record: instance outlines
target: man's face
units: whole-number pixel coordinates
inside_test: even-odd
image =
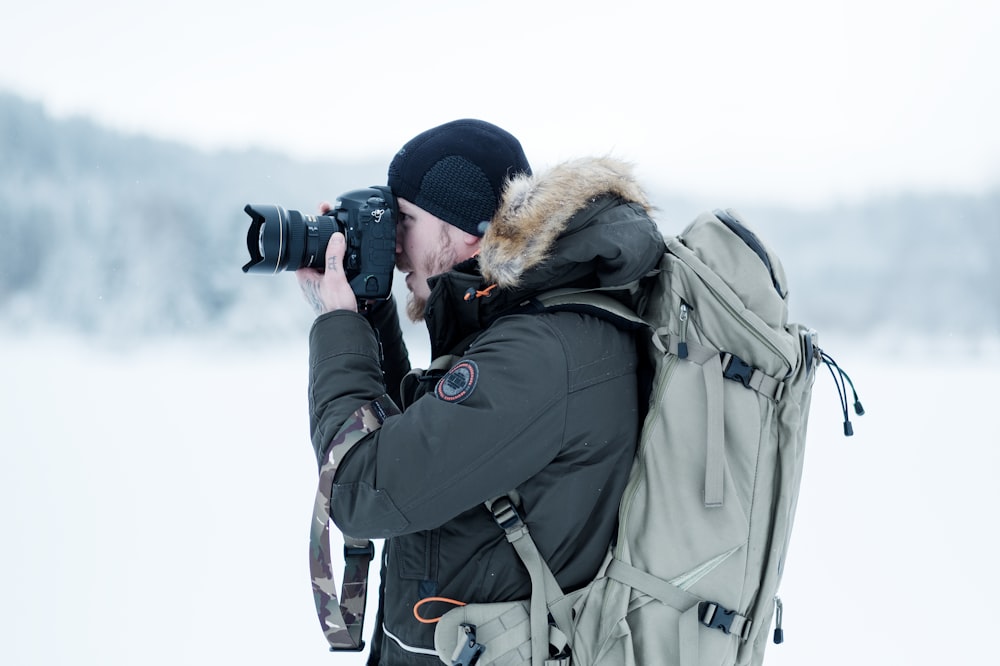
[[[405,282],[411,294],[407,307],[408,317],[414,321],[422,321],[427,300],[430,294],[430,288],[427,283],[428,278],[445,272],[458,263],[474,255],[478,245],[477,238],[451,225],[400,197],[397,201],[399,210],[396,240],[396,268],[406,275]]]

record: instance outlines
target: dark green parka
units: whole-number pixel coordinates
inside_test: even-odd
[[[332,489],[331,512],[337,527],[356,538],[386,538],[380,608],[369,664],[441,664],[433,651],[433,625],[415,621],[413,604],[432,595],[468,602],[506,601],[530,596],[527,571],[482,503],[516,488],[531,533],[562,587],[568,591],[586,584],[599,568],[615,530],[618,505],[636,447],[639,421],[636,339],[605,320],[575,312],[529,313],[532,296],[552,289],[620,286],[641,278],[656,265],[665,248],[644,196],[626,165],[606,158],[566,162],[541,175],[520,177],[508,183],[502,204],[482,240],[479,256],[432,278],[426,316],[433,356],[456,353],[461,359],[438,373],[411,373],[401,391],[392,385],[409,367],[393,304],[385,304],[375,318],[386,360],[380,365],[380,345],[370,322],[356,313],[340,311],[317,317],[310,335],[310,409],[313,443],[319,457],[352,411],[388,391],[404,410],[358,444],[341,463]],[[431,603],[420,610],[425,615],[439,614],[449,608]],[[465,298],[494,284],[488,296]]]

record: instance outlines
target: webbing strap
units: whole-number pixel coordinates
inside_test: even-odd
[[[724,489],[725,449],[723,375],[722,363],[718,351],[710,347],[688,340],[688,350],[684,361],[690,362],[700,365],[705,388],[706,408],[705,434],[706,438],[706,459],[704,501],[706,507],[718,507],[723,505]],[[676,355],[678,340],[673,336],[668,336],[666,348]]]
[[[401,413],[386,394],[353,412],[331,441],[325,460],[321,467],[311,526],[309,556],[315,607],[320,624],[332,651],[359,651],[365,647],[362,638],[368,580],[368,567],[374,556],[374,547],[371,541],[344,536],[345,569],[339,599],[334,578],[329,537],[330,527],[330,496],[335,474],[345,455],[364,437],[379,429],[388,416]]]
[[[561,630],[550,635],[548,606],[564,595],[551,570],[540,553],[526,525],[521,518],[510,498],[503,496],[486,503],[498,524],[504,529],[507,539],[512,545],[527,570],[531,584],[530,615],[532,666],[544,666],[549,663],[549,649],[550,637],[562,641],[562,646],[556,644],[556,648],[565,647],[565,636]]]
[[[659,578],[615,558],[608,566],[607,576],[656,599],[680,612],[679,629],[679,654],[681,666],[697,666],[699,662],[699,612],[700,598]]]
[[[723,379],[732,379],[772,400],[779,400],[784,390],[784,382],[748,365],[730,353],[720,353],[712,348],[692,341],[687,341],[687,352],[684,360],[701,365],[705,388],[706,406],[706,463],[704,497],[705,506],[711,508],[721,507],[724,502],[725,439]],[[661,329],[653,339],[661,349],[677,356],[678,337],[666,334],[666,345],[659,339],[664,333]]]
[[[548,655],[548,615],[545,597],[545,585],[542,571],[543,563],[533,541],[528,534],[526,527],[522,527],[518,534],[512,537],[508,532],[508,538],[520,556],[528,571],[532,587],[530,602],[531,649],[533,665],[542,666]]]
[[[739,382],[747,388],[754,390],[770,400],[779,401],[784,390],[784,382],[767,374],[761,370],[750,365],[738,357],[728,352],[722,352],[721,357],[721,363],[725,377]]]
[[[706,507],[718,507],[723,506],[725,457],[724,440],[724,403],[722,365],[718,355],[714,354],[702,366],[705,385],[707,404],[706,443],[706,464],[704,502]]]
[[[593,309],[609,314],[619,321],[619,327],[626,322],[630,323],[627,328],[649,327],[648,323],[620,301],[599,289],[587,290],[559,289],[546,292],[536,297],[539,303],[548,311],[553,311],[567,309],[571,311]]]
[[[684,612],[683,612],[679,621],[679,648],[680,666],[696,666],[700,664],[700,649],[698,605],[696,604]]]
[[[679,653],[681,666],[697,666],[699,657],[699,620],[698,613],[700,598],[659,578],[614,558],[607,568],[607,576],[656,599],[680,612],[679,629]]]
[[[775,401],[780,400],[784,390],[784,382],[772,377],[757,369],[755,369],[751,377],[751,381],[750,388],[765,396]]]
[[[680,612],[679,629],[679,653],[681,666],[695,666],[699,663],[699,632],[701,626],[719,629],[743,642],[748,639],[752,623],[748,618],[723,608],[715,603],[705,601],[699,597],[669,582],[617,559],[613,559],[607,567],[607,576],[660,601]]]
[[[658,600],[667,605],[683,613],[693,606],[697,606],[703,599],[647,572],[637,568],[618,559],[612,559],[607,569],[607,576]]]

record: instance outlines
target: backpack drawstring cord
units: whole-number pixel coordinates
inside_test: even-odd
[[[838,393],[844,418],[844,436],[853,436],[853,426],[850,421],[848,403],[847,387],[849,384],[854,400],[854,411],[859,416],[864,415],[865,411],[859,399],[852,380],[846,372],[838,365],[836,361],[825,352],[821,352],[821,360],[826,365],[832,376]]]

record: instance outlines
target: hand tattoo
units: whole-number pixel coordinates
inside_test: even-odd
[[[307,301],[312,308],[317,316],[326,313],[326,308],[320,295],[320,284],[318,280],[309,280],[301,283],[301,287]]]

